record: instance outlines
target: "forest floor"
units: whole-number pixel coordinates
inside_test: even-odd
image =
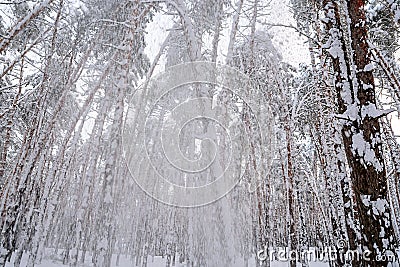
[[[41,264],[34,266],[39,267],[67,267],[70,265],[65,265],[60,261],[49,259],[44,259]],[[160,257],[155,257],[153,262],[149,257],[148,267],[166,267],[166,260]],[[121,257],[119,267],[135,267],[134,263],[130,260],[124,257]],[[288,262],[273,262],[270,267],[284,267],[288,266]],[[327,263],[311,263],[309,267],[327,267],[330,265]],[[25,267],[27,264],[27,257],[23,257],[20,267]],[[88,262],[83,265],[81,264],[77,266],[84,267],[94,266]],[[245,265],[241,264],[237,264],[230,267],[245,267]],[[186,264],[176,264],[175,267],[186,267]],[[255,267],[254,260],[253,262],[248,264],[248,267]],[[13,263],[8,263],[5,267],[14,267]],[[111,267],[117,267],[114,260],[113,261]],[[299,263],[298,266],[302,266]]]
[[[70,264],[63,264],[63,251],[59,249],[56,254],[54,249],[46,249],[45,254],[41,263],[42,264],[35,265],[35,267],[66,267],[73,266]],[[120,255],[119,261],[117,265],[117,255],[114,254],[112,258],[111,267],[136,267],[134,260],[130,256]],[[154,257],[150,256],[148,258],[147,267],[166,267],[166,258],[159,256]],[[255,259],[254,255],[250,257],[247,266],[243,261],[243,259],[236,259],[235,263],[229,264],[229,267],[256,267]],[[80,263],[76,266],[81,267],[93,267],[92,261],[90,255],[85,258],[85,263]],[[308,266],[311,267],[329,267],[329,262],[310,262]],[[277,262],[275,261],[271,263],[270,267],[288,267],[288,261]],[[28,262],[29,254],[24,254],[21,260],[20,267],[26,267]],[[6,263],[5,267],[14,267],[14,255],[13,255],[10,262]],[[188,265],[185,263],[176,263],[173,267],[185,267]],[[398,263],[390,264],[389,263],[388,267],[400,267]],[[298,263],[297,266],[302,267],[301,263]]]
[[[44,257],[41,264],[34,266],[39,267],[67,267],[71,265],[62,263],[62,252],[55,254],[54,251],[49,249]],[[111,267],[134,267],[135,265],[130,258],[123,255],[120,256],[119,265],[116,264],[116,255],[113,255]],[[154,257],[149,256],[148,261],[148,267],[166,267],[166,259],[161,257]],[[327,267],[330,265],[328,263],[319,262],[315,263],[310,263],[309,267]],[[288,266],[288,262],[273,262],[270,267],[284,267]],[[87,258],[84,264],[78,264],[78,266],[83,267],[89,267],[93,266],[90,257]],[[24,267],[27,266],[28,256],[30,255],[24,254],[22,258],[20,267]],[[245,267],[245,264],[240,260],[235,264],[231,264],[230,267]],[[248,267],[254,267],[256,266],[254,257],[248,262]],[[12,258],[11,262],[4,265],[7,267],[14,267],[13,258]],[[186,264],[181,264],[177,263],[174,267],[186,267]],[[298,266],[302,266],[299,263]]]

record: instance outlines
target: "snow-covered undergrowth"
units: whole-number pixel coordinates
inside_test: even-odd
[[[56,254],[53,249],[46,249],[45,256],[40,264],[34,265],[37,267],[62,267],[71,266],[68,264],[63,264],[63,251],[59,250]],[[134,260],[129,256],[124,255],[120,255],[118,264],[117,261],[117,255],[114,254],[112,258],[111,267],[132,267],[136,266]],[[150,256],[148,258],[148,267],[166,267],[166,258],[159,256],[154,257]],[[85,263],[79,263],[78,266],[83,267],[92,267],[91,257],[88,255],[85,260]],[[313,262],[315,263],[310,263],[309,267],[327,267],[330,265],[328,263],[320,262]],[[238,259],[234,264],[229,265],[229,267],[245,267],[246,265],[242,259]],[[281,267],[288,266],[288,262],[272,262],[270,267]],[[20,267],[26,267],[27,265],[29,254],[24,254],[21,261]],[[247,267],[251,267],[256,266],[254,255],[248,262]],[[13,255],[10,262],[5,265],[7,267],[14,267],[14,255]],[[185,267],[188,265],[184,264],[176,263],[174,267]],[[302,266],[299,263],[298,266]]]
[[[61,260],[46,258],[38,265],[34,265],[37,267],[65,267],[69,265],[62,264]],[[116,255],[113,255],[112,267],[134,267],[135,265],[130,259],[124,256],[121,256],[119,265],[116,265]],[[161,257],[149,257],[148,262],[148,267],[163,267],[167,266],[166,264],[166,260]],[[288,262],[273,262],[270,267],[281,267],[288,266]],[[309,267],[327,267],[330,265],[327,263],[311,263]],[[27,266],[27,255],[24,255],[21,262],[21,267]],[[83,264],[79,264],[78,266],[85,267],[94,266],[89,262],[91,261],[87,261]],[[233,267],[245,267],[245,264],[235,263],[237,264],[230,266]],[[248,263],[248,267],[256,266],[253,260]],[[186,264],[175,264],[176,267],[186,267]],[[6,267],[14,267],[13,263],[6,263]],[[299,263],[298,266],[302,266]]]
[[[55,253],[54,249],[46,249],[46,252],[42,261],[40,264],[35,265],[35,267],[61,267],[72,266],[69,264],[63,264],[63,251],[61,250]],[[134,260],[129,256],[124,255],[120,255],[118,264],[117,261],[117,255],[114,254],[112,258],[111,267],[132,267],[136,266]],[[148,263],[147,267],[166,267],[166,258],[159,256],[154,257],[150,256],[148,258]],[[83,267],[92,267],[93,265],[89,254],[86,258],[84,263],[79,263],[78,266]],[[229,267],[245,267],[246,265],[242,259],[237,259],[234,264],[229,265]],[[319,262],[315,263],[310,263],[309,267],[327,267],[330,265],[328,263]],[[29,254],[24,254],[21,261],[20,267],[26,267],[27,265]],[[270,267],[281,267],[288,266],[288,262],[273,262]],[[247,267],[251,267],[256,266],[255,262],[255,258],[253,255],[248,262]],[[5,265],[7,267],[14,267],[14,255],[13,255],[10,262]],[[175,263],[175,267],[186,267],[186,264]],[[299,263],[298,266],[302,266]]]

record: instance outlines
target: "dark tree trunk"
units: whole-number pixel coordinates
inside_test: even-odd
[[[365,9],[365,0],[347,0],[347,6],[350,22],[350,30],[352,57],[356,70],[355,74],[354,103],[357,107],[358,115],[357,119],[353,120],[350,125],[343,129],[343,137],[345,145],[346,153],[351,170],[351,176],[353,183],[353,187],[358,208],[362,235],[361,246],[367,246],[371,253],[371,266],[387,266],[387,261],[379,261],[376,259],[388,249],[391,249],[390,245],[394,242],[394,233],[390,217],[391,213],[387,198],[387,186],[385,166],[383,158],[379,119],[376,112],[372,112],[376,107],[375,90],[373,70],[368,67],[371,62],[371,52],[367,43],[368,34],[366,24]],[[359,145],[365,145],[363,152]],[[357,143],[358,140],[365,141],[361,144]]]
[[[361,239],[356,241],[365,253],[367,248],[371,253],[367,255],[370,260],[363,259],[363,266],[387,266],[387,257],[380,258],[386,251],[391,249],[394,242],[394,233],[390,218],[391,214],[387,198],[387,187],[386,174],[383,156],[379,119],[380,113],[376,108],[374,77],[371,65],[371,54],[368,44],[368,31],[366,26],[365,9],[365,0],[347,0],[344,8],[348,10],[349,36],[350,45],[348,47],[340,23],[340,14],[336,1],[324,1],[325,10],[331,14],[328,26],[331,39],[331,53],[333,65],[336,75],[335,86],[337,90],[338,111],[343,122],[342,135],[346,155],[350,170],[351,182],[355,198],[356,214],[360,225]],[[349,238],[354,239],[353,233],[349,233]],[[349,246],[354,247],[355,243]]]

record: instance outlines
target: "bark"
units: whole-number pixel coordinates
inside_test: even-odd
[[[332,40],[330,51],[336,76],[335,86],[337,90],[337,98],[339,117],[343,120],[342,135],[345,152],[350,170],[350,175],[355,198],[356,210],[361,228],[361,236],[358,244],[361,249],[370,251],[370,260],[362,260],[364,266],[387,266],[388,261],[384,259],[377,261],[387,250],[391,249],[394,239],[390,208],[387,198],[387,181],[380,134],[379,115],[377,117],[375,93],[374,76],[372,70],[368,67],[371,62],[371,52],[368,46],[368,34],[364,8],[366,3],[362,0],[346,1],[345,11],[347,10],[349,40],[350,44],[348,44],[341,28],[338,4],[334,1],[324,1],[324,6],[327,11],[329,21],[328,26]]]

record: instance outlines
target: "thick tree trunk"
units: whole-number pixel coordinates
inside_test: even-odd
[[[353,1],[347,0],[345,9],[349,23],[348,31],[350,42],[348,47],[340,25],[340,17],[338,7],[335,1],[324,1],[324,6],[327,14],[330,37],[330,51],[336,76],[335,86],[337,90],[338,110],[343,123],[342,134],[346,156],[350,169],[350,174],[355,198],[356,210],[361,228],[361,236],[357,243],[364,252],[370,252],[367,258],[361,259],[364,266],[387,266],[387,258],[383,256],[387,250],[391,249],[394,239],[390,208],[387,199],[387,187],[380,132],[379,117],[383,115],[376,107],[374,77],[371,62],[371,53],[369,49],[367,40],[368,36],[365,14],[365,2],[361,0]]]
[[[350,30],[352,57],[355,67],[355,76],[354,101],[357,106],[358,118],[352,121],[351,125],[343,129],[343,137],[349,164],[352,170],[351,175],[358,208],[362,235],[361,245],[372,251],[370,266],[387,266],[387,261],[383,260],[379,262],[376,257],[383,255],[387,249],[391,249],[391,245],[394,241],[394,233],[390,217],[391,213],[387,198],[387,180],[382,150],[382,143],[380,133],[379,117],[376,108],[375,89],[373,72],[371,67],[371,53],[369,49],[367,40],[368,36],[366,25],[365,9],[365,1],[361,0],[353,1],[347,0],[347,6],[350,22]]]

